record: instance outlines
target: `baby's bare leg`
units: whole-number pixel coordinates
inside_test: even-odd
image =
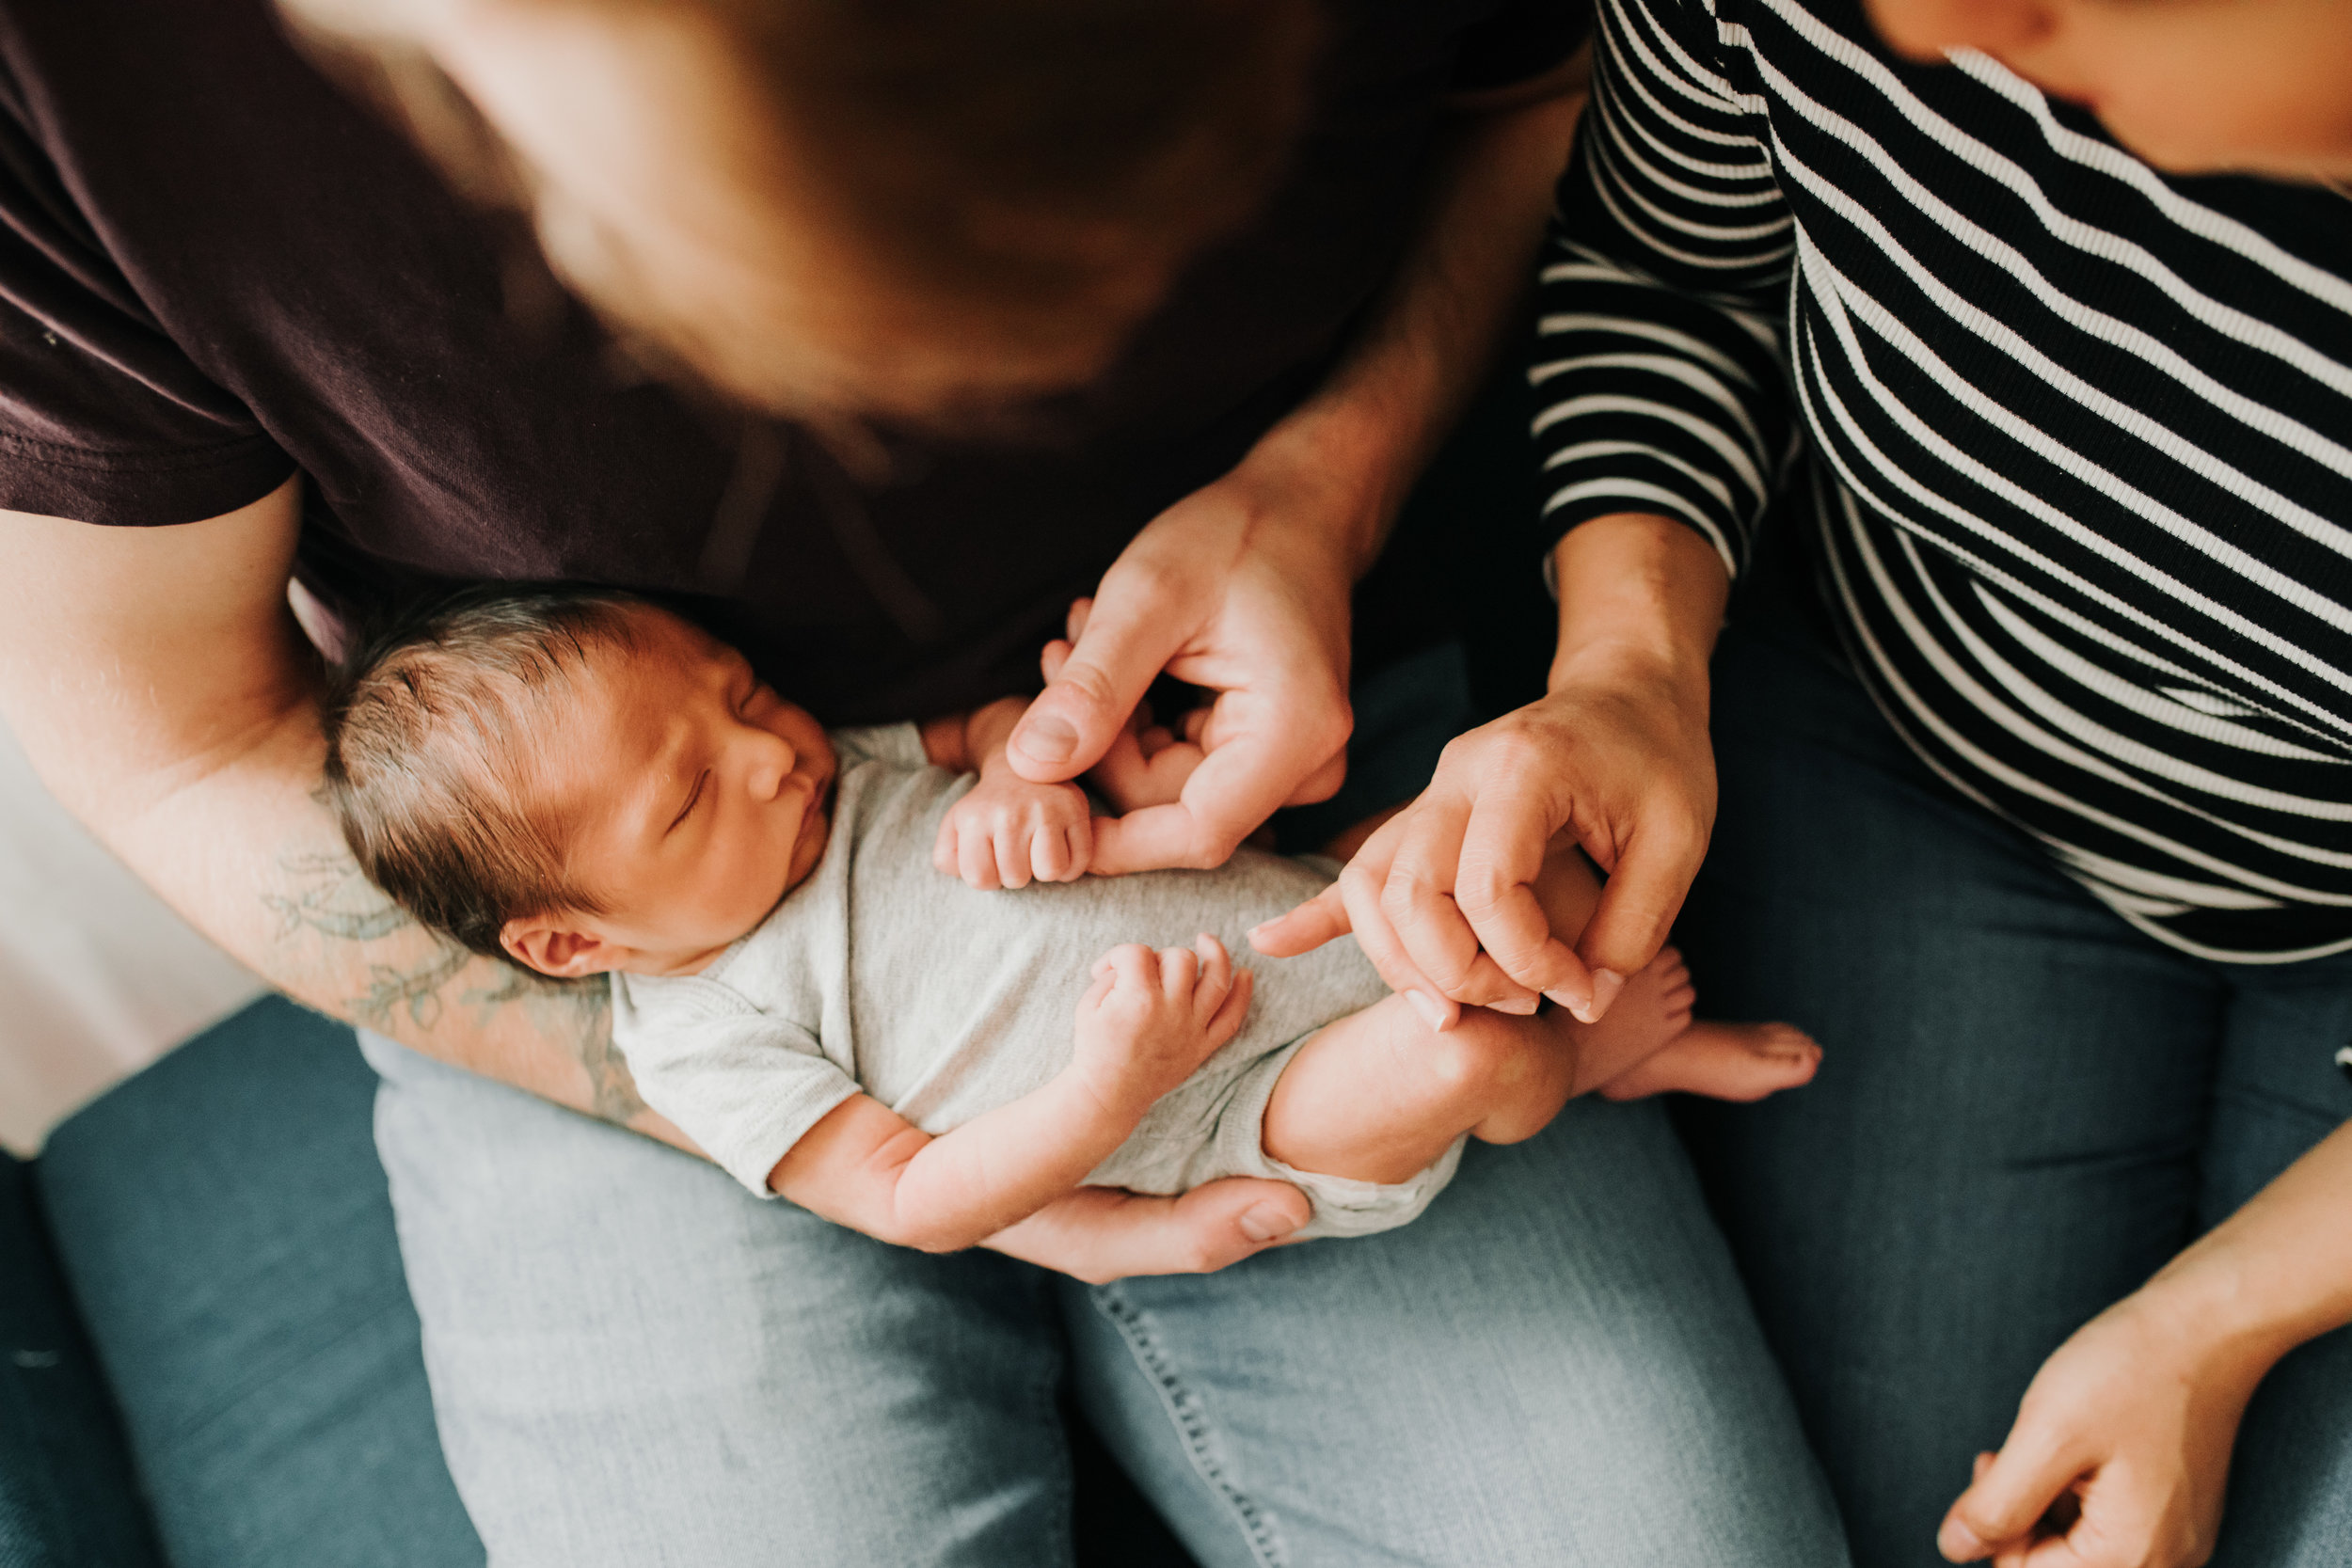
[[[1500,1144],[1529,1138],[1549,1123],[1577,1086],[1577,1052],[1559,1025],[1568,1015],[1552,1009],[1538,1018],[1514,1017],[1471,1007],[1453,1032],[1434,1033],[1401,997],[1393,996],[1323,1028],[1298,1051],[1278,1080],[1263,1120],[1263,1143],[1269,1155],[1297,1168],[1373,1182],[1402,1183],[1436,1161],[1465,1132]]]

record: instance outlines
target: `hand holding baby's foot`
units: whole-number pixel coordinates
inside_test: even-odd
[[[1685,1092],[1729,1100],[1751,1101],[1809,1082],[1818,1068],[1821,1049],[1800,1031],[1785,1023],[1732,1024],[1692,1019],[1695,990],[1680,953],[1668,946],[1648,966],[1629,978],[1615,1003],[1598,1023],[1571,1025],[1580,1048],[1579,1091],[1595,1087],[1608,1100],[1627,1101],[1664,1092]]]
[[[1089,804],[1082,789],[1072,784],[1041,784],[1025,781],[1006,770],[987,775],[949,809],[943,820],[934,847],[934,866],[981,891],[1024,887],[1032,879],[1048,882],[1075,880],[1084,874],[1092,853],[1092,821]]]
[[[1156,951],[1137,943],[1115,948],[1093,966],[1094,984],[1077,1008],[1075,1068],[1089,1075],[1104,1104],[1138,1117],[1234,1037],[1247,1012],[1253,979],[1249,971],[1235,969],[1223,943],[1204,932],[1192,947]]]

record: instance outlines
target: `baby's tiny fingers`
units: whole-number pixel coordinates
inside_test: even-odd
[[[991,841],[984,831],[976,825],[967,824],[958,834],[958,860],[961,876],[967,885],[981,891],[993,891],[999,886]]]
[[[1246,1018],[1254,988],[1254,972],[1243,967],[1235,972],[1230,988],[1214,1014],[1205,1024],[1207,1037],[1212,1049],[1220,1047],[1239,1031]]]
[[[1005,888],[1013,889],[1025,887],[1031,879],[1031,872],[1026,830],[1017,820],[1001,820],[993,839],[995,866]]]
[[[1128,943],[1112,949],[1102,961],[1109,966],[1120,988],[1150,988],[1156,985],[1159,977],[1157,955],[1148,946],[1138,943]]]
[[[1158,952],[1162,993],[1172,1002],[1187,1002],[1193,992],[1199,973],[1199,958],[1190,948],[1169,948]]]
[[[1215,937],[1204,934],[1196,941],[1196,950],[1200,958],[1200,972],[1191,996],[1191,1007],[1196,1022],[1205,1026],[1223,1005],[1233,985],[1234,972],[1229,954]]]
[[[1048,823],[1036,827],[1030,833],[1030,853],[1031,868],[1038,879],[1046,882],[1057,882],[1067,879],[1070,857],[1066,835],[1056,826]]]

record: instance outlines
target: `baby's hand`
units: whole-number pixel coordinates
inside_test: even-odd
[[[1140,703],[1112,742],[1109,749],[1086,776],[1120,815],[1180,801],[1185,782],[1205,758],[1203,740],[1210,710],[1203,706],[1185,715],[1181,724],[1182,736],[1155,722],[1149,703]],[[1047,645],[1041,657],[1041,671],[1048,685],[1057,679],[1073,652],[1072,642],[1057,639]],[[1088,600],[1073,606],[1073,636],[1083,627]]]
[[[1035,784],[1003,770],[987,775],[945,816],[934,847],[934,865],[944,873],[960,876],[974,889],[1024,888],[1032,879],[1049,882],[1074,880],[1084,874],[1092,851],[1091,812],[1084,791],[1073,784]]]
[[[1140,1115],[1233,1037],[1247,1013],[1253,979],[1248,970],[1236,971],[1223,944],[1204,932],[1192,949],[1177,948],[1157,951],[1136,943],[1115,948],[1093,966],[1094,985],[1077,1007],[1075,1069],[1090,1076],[1105,1103]]]

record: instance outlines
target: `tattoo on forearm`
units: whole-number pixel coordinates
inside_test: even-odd
[[[555,980],[500,960],[479,959],[490,973],[451,994],[451,987],[477,964],[477,954],[421,926],[365,879],[348,853],[311,850],[290,855],[281,860],[289,892],[265,895],[264,902],[277,917],[281,941],[307,930],[332,941],[368,942],[411,933],[431,946],[407,963],[368,962],[368,988],[346,1002],[355,1021],[371,1027],[389,1027],[403,1014],[416,1029],[428,1031],[439,1024],[451,1006],[472,1008],[476,1026],[486,1027],[498,1007],[520,1005],[537,1028],[575,1053],[588,1075],[595,1116],[623,1124],[645,1110],[625,1061],[612,1045],[608,986],[600,978],[574,981]]]

